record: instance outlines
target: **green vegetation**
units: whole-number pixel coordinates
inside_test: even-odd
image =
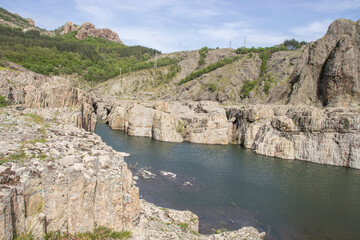
[[[198,62],[198,68],[202,68],[200,67],[203,66],[205,63],[205,59],[207,55],[208,52],[208,48],[206,47],[204,47],[199,50],[200,56],[200,58]]]
[[[189,225],[186,223],[180,223],[176,225],[179,226],[183,231],[187,231],[189,229]]]
[[[37,124],[44,124],[44,119],[40,116],[36,114],[31,113],[27,113],[29,114],[26,114],[26,116],[30,117],[32,121],[36,123]]]
[[[183,79],[177,84],[180,85],[199,77],[204,74],[208,73],[215,70],[228,64],[230,64],[240,59],[240,57],[238,56],[233,56],[235,57],[231,57],[225,58],[213,64],[211,64],[204,68],[193,72],[189,75]]]
[[[1,95],[0,96],[0,109],[2,107],[6,107],[8,104],[8,102],[7,102],[5,97]]]
[[[48,232],[44,237],[45,240],[69,240],[73,239],[92,240],[115,239],[127,239],[131,238],[131,232],[129,231],[124,231],[118,232],[114,231],[111,229],[104,226],[100,226],[94,228],[93,232],[77,233],[76,234],[62,233],[59,231],[53,232]]]
[[[24,150],[22,149],[20,149],[20,150],[14,153],[7,156],[0,157],[0,165],[1,165],[7,162],[18,162],[22,163],[27,156]]]
[[[176,128],[176,131],[181,134],[184,133],[185,129],[184,128],[185,124],[180,121],[178,121],[178,124]]]
[[[268,95],[269,91],[270,90],[272,86],[276,81],[272,74],[270,73],[266,73],[268,74],[265,74],[263,78],[264,84],[264,90],[263,88],[265,95],[266,93],[266,97]]]
[[[120,67],[122,75],[131,72],[129,71],[151,68],[155,65],[153,61],[148,61],[150,57],[160,52],[156,50],[140,46],[134,46],[130,47],[104,39],[93,37],[81,41],[75,38],[76,31],[62,36],[52,37],[41,35],[39,31],[35,30],[31,30],[24,32],[20,29],[0,25],[0,46],[2,50],[0,54],[0,61],[7,60],[21,65],[26,68],[35,72],[47,75],[72,74],[76,74],[88,81],[93,81],[97,82],[106,80],[114,77],[120,75]],[[173,64],[179,61],[179,59],[167,58],[160,58],[157,64],[159,67]]]
[[[155,73],[154,81],[152,82],[152,86],[155,87],[156,87],[162,84],[169,83],[171,79],[172,79],[181,71],[181,67],[177,64],[173,64],[169,66],[171,67],[169,69],[168,67],[168,71],[165,75],[163,72],[165,71],[160,70],[156,70]],[[152,69],[151,71],[150,69],[150,74],[153,75]]]
[[[246,80],[248,81],[245,81],[242,87],[240,94],[242,98],[244,98],[248,97],[250,93],[255,87],[258,83],[260,81],[256,80],[251,80],[253,81]]]
[[[228,230],[224,228],[220,229],[212,229],[213,233],[215,234],[219,234],[223,232],[226,232]]]
[[[236,49],[236,53],[239,54],[248,54],[258,53],[260,58],[261,58],[262,62],[260,70],[260,76],[262,76],[266,73],[267,67],[267,63],[269,56],[273,53],[280,51],[287,51],[288,49],[287,47],[282,44],[278,45],[274,45],[276,46],[262,48],[262,47],[257,48],[251,47],[253,48],[244,48],[244,47]]]
[[[0,18],[6,21],[11,22],[23,27],[30,27],[30,25],[27,20],[6,10],[0,7]]]
[[[283,45],[287,47],[290,50],[294,50],[299,48],[303,45],[305,45],[308,43],[304,41],[302,41],[300,42],[293,38],[294,39],[288,39],[284,40],[284,41]]]
[[[208,89],[212,92],[214,92],[218,89],[217,84],[216,82],[211,84],[208,86]]]
[[[29,233],[24,233],[16,234],[15,232],[14,240],[35,240],[35,239],[32,234],[31,232]]]

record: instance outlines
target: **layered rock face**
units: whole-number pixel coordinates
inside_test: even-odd
[[[14,103],[22,103],[25,107],[36,108],[54,108],[71,107],[80,110],[81,112],[76,121],[77,122],[77,126],[83,128],[88,131],[94,131],[96,122],[96,115],[93,108],[93,99],[90,94],[77,88],[72,87],[70,81],[59,77],[49,77],[24,70],[16,71],[4,70],[6,71],[0,71],[0,94],[7,97],[8,99]]]
[[[108,123],[111,128],[123,130],[130,135],[152,137],[160,141],[177,142],[181,142],[185,140],[191,142],[213,144],[229,144],[229,134],[228,136],[229,126],[224,109],[219,108],[217,103],[213,102],[193,103],[184,104],[177,102],[167,102],[159,101],[155,103],[145,103],[144,105],[133,102],[125,102],[113,107],[107,118]]]
[[[307,106],[267,105],[221,106],[215,102],[144,102],[140,104],[128,101],[121,102],[114,106],[107,117],[108,125],[114,129],[124,130],[130,135],[151,137],[162,141],[179,142],[184,141],[209,144],[239,144],[247,148],[253,149],[255,153],[268,156],[289,159],[295,159],[325,164],[355,168],[360,168],[360,117],[358,109],[351,109],[331,108],[321,109]]]
[[[233,121],[232,130],[232,142],[243,145],[244,147],[253,149],[255,153],[273,157],[302,160],[323,164],[327,164],[355,168],[360,168],[360,119],[358,110],[347,110],[336,108],[330,108],[323,110],[311,107],[277,106],[239,106],[239,107],[226,107],[227,117]]]
[[[98,136],[68,124],[61,125],[67,117],[73,114],[69,109],[58,109],[62,114],[58,116],[52,114],[50,109],[28,110],[21,112],[6,108],[0,116],[1,152],[1,159],[6,162],[0,166],[0,179],[1,183],[0,198],[0,239],[12,239],[14,232],[21,233],[30,232],[37,238],[41,238],[44,233],[51,231],[69,231],[70,233],[92,231],[96,224],[110,227],[119,231],[132,229],[139,219],[140,208],[138,190],[134,185],[132,175],[123,159],[124,154],[116,151],[102,142]],[[53,119],[46,119],[53,115]]]

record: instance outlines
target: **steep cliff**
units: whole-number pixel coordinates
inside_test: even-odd
[[[359,58],[360,42],[359,38],[360,34],[360,20],[356,22],[344,19],[339,19],[332,23],[324,37],[306,46],[298,60],[295,70],[292,74],[289,82],[291,91],[288,94],[288,103],[295,104],[309,104],[325,106],[340,106],[359,105],[360,95],[360,78],[359,80],[360,71]]]

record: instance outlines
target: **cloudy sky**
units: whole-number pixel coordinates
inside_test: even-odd
[[[0,6],[12,12],[16,12],[22,16],[33,18],[37,26],[50,30],[57,28],[68,21],[72,21],[78,25],[88,21],[94,24],[98,28],[109,28],[117,32],[121,40],[128,45],[141,45],[158,49],[165,53],[186,50],[192,50],[207,46],[211,48],[221,47],[219,48],[229,47],[231,40],[231,48],[243,47],[245,38],[247,47],[270,46],[281,43],[285,39],[294,38],[299,40],[312,41],[323,36],[331,22],[339,18],[345,18],[357,21],[360,17],[360,0],[224,0],[0,0]]]

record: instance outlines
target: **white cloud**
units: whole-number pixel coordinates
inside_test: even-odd
[[[297,35],[298,38],[302,40],[311,41],[321,37],[325,34],[328,28],[332,21],[333,20],[325,20],[323,21],[316,21],[304,26],[296,27],[291,29],[292,32]]]
[[[360,9],[360,1],[358,0],[319,0],[315,1],[309,1],[302,3],[298,4],[312,11],[320,12],[333,13],[338,13],[342,11],[355,10]]]

